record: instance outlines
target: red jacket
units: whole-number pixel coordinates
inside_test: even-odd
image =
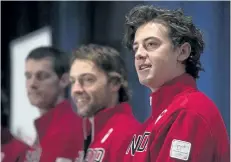
[[[15,138],[13,138],[9,143],[2,145],[1,152],[1,162],[15,162],[19,159],[21,155],[23,155],[26,150],[27,149],[30,147],[21,141]]]
[[[76,153],[82,148],[82,141],[83,137],[82,128],[82,120],[78,117],[76,113],[73,112],[71,105],[68,101],[64,101],[44,115],[36,120],[35,121],[35,126],[38,133],[38,139],[34,146],[29,149],[26,154],[22,159],[23,161],[28,162],[36,159],[37,161],[42,162],[57,162],[61,159],[72,159],[72,160],[76,157]]]
[[[151,95],[152,115],[148,121],[144,124],[137,134],[134,134],[133,138],[130,143],[126,152],[124,162],[180,162],[184,161],[193,162],[229,162],[230,155],[228,135],[223,121],[218,109],[212,101],[196,88],[195,80],[187,74],[184,74],[165,85]]]
[[[128,135],[133,135],[135,128],[140,125],[137,120],[133,117],[132,111],[128,103],[122,103],[112,108],[108,108],[98,112],[96,116],[92,120],[92,124],[90,124],[92,133],[92,141],[89,146],[87,151],[85,160],[88,162],[121,162],[125,151],[127,147],[121,148],[121,147],[125,140]],[[77,157],[75,162],[82,162],[83,156],[83,150],[79,152],[79,156]]]

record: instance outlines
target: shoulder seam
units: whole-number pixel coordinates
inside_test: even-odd
[[[191,109],[182,108],[184,109],[182,110],[186,110],[184,111],[189,112],[196,115],[197,116],[201,119],[202,119],[204,123],[205,123],[208,128],[211,138],[215,139],[214,138],[214,136],[210,125],[209,125],[207,120],[200,114],[196,112]]]
[[[214,139],[214,136],[210,125],[209,125],[207,120],[200,114],[194,111],[192,110],[194,109],[190,109],[182,108],[188,112],[191,112],[201,118],[205,123],[209,129],[211,137]],[[192,92],[187,94],[185,97],[188,99],[192,94],[196,93],[200,92],[198,93],[203,93],[199,91],[192,91]],[[186,106],[188,106],[189,101],[188,103],[187,101]]]

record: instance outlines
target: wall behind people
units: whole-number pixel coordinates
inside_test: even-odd
[[[198,88],[210,97],[217,105],[224,119],[227,128],[229,133],[230,123],[229,124],[230,112],[229,106],[230,102],[230,90],[229,86],[230,80],[230,30],[230,14],[229,16],[230,8],[229,2],[186,2],[180,1],[176,2],[158,1],[144,1],[143,4],[150,4],[171,9],[176,9],[180,7],[185,11],[186,15],[190,15],[195,23],[203,32],[206,45],[203,53],[201,59],[204,66],[205,72],[201,72],[201,77],[197,82]],[[95,42],[106,42],[116,46],[122,50],[123,57],[124,57],[128,66],[130,85],[133,91],[133,97],[132,104],[134,109],[134,113],[140,121],[144,121],[150,114],[149,102],[148,100],[150,91],[139,84],[134,67],[134,59],[131,54],[120,46],[121,38],[122,40],[124,16],[127,11],[135,5],[135,2],[102,2],[97,4],[95,9],[94,38]],[[103,18],[100,21],[99,18]]]
[[[89,20],[88,15],[91,15],[91,9],[90,2],[74,2],[69,5],[63,2],[57,2],[45,1],[41,2],[37,1],[17,2],[18,1],[10,2],[2,2],[2,21],[1,19],[2,24],[2,43],[1,41],[2,53],[2,72],[5,74],[2,80],[2,87],[4,87],[6,95],[9,100],[7,106],[4,106],[4,111],[9,112],[6,118],[6,125],[9,126],[9,118],[11,103],[10,98],[10,65],[11,61],[9,47],[9,43],[13,40],[17,38],[28,34],[45,26],[49,26],[52,30],[53,40],[53,45],[64,50],[69,50],[74,47],[78,44],[85,43],[91,34],[89,32],[88,25],[90,28],[90,25],[84,23],[92,22],[85,20]]]
[[[121,2],[66,2],[3,2],[3,8],[5,9],[3,12],[3,28],[6,34],[2,37],[7,39],[7,40],[3,48],[6,54],[4,59],[9,61],[10,59],[8,47],[9,42],[14,39],[27,34],[40,28],[46,26],[50,26],[52,29],[53,41],[53,45],[64,50],[69,51],[84,43],[101,43],[113,46],[120,50],[124,50],[121,45],[122,39],[124,16],[127,11],[134,6],[141,3],[137,2],[124,2],[121,6]],[[133,60],[131,55],[124,55],[123,57],[127,60],[129,75],[130,86],[134,92],[132,101],[134,108],[134,112],[138,119],[143,120],[147,117],[148,114],[146,109],[149,105],[148,97],[145,89],[139,84],[133,64]],[[4,70],[9,73],[10,70],[6,63]],[[140,107],[144,107],[144,110],[140,113],[139,109]],[[9,77],[4,81],[6,82],[11,79]],[[8,93],[10,88],[7,84]]]
[[[198,81],[199,90],[200,89],[215,101],[221,112],[225,121],[226,125],[229,131],[229,102],[230,94],[229,90],[230,50],[229,27],[230,16],[229,18],[230,7],[229,2],[170,2],[164,1],[160,2],[154,1],[144,1],[140,2],[136,1],[118,2],[114,1],[86,2],[88,1],[74,2],[48,2],[2,2],[2,41],[2,58],[5,60],[2,66],[5,74],[9,73],[9,66],[10,61],[8,47],[9,41],[45,26],[51,26],[53,31],[53,45],[69,52],[83,43],[101,43],[113,46],[122,52],[122,56],[125,60],[128,69],[129,83],[133,93],[133,97],[131,102],[135,116],[141,121],[144,121],[150,114],[149,97],[150,91],[146,88],[140,85],[138,79],[134,66],[134,59],[131,53],[122,47],[121,43],[123,35],[123,26],[125,14],[133,7],[138,4],[152,4],[172,9],[182,7],[187,15],[191,15],[196,24],[201,28],[205,35],[206,47],[205,51],[202,57],[202,63],[204,64],[205,72],[201,73],[201,77]],[[7,76],[2,83],[8,90],[6,94],[10,95],[9,92],[9,75],[4,75]]]
[[[135,69],[134,64],[134,56],[122,46],[122,41],[124,29],[124,25],[125,15],[129,10],[136,5],[141,4],[141,2],[118,2],[115,1],[111,2],[99,2],[95,7],[95,12],[94,10],[95,15],[94,22],[95,20],[93,31],[93,42],[106,44],[112,46],[116,48],[121,52],[122,56],[126,62],[128,74],[129,86],[131,90],[132,97],[130,102],[133,108],[133,112],[137,119],[143,122],[150,114],[149,95],[147,92],[148,91],[144,86],[140,85]]]
[[[149,97],[146,92],[147,90],[140,85],[134,68],[132,55],[123,51],[125,50],[122,46],[124,16],[127,11],[134,6],[141,3],[139,2],[92,2],[87,4],[82,2],[61,2],[55,4],[55,7],[58,12],[58,19],[56,19],[56,24],[54,32],[54,41],[56,45],[64,49],[69,51],[83,43],[97,43],[111,46],[122,52],[123,57],[126,61],[129,77],[129,81],[130,87],[133,91],[131,103],[133,107],[133,111],[135,115],[140,121],[144,121],[148,117],[149,113]],[[140,111],[140,107],[144,107],[143,111]]]
[[[229,133],[230,131],[230,84],[230,2],[207,2],[209,1],[200,3],[196,2],[185,2],[183,6],[187,14],[192,15],[194,20],[204,32],[205,39],[206,45],[205,51],[202,57],[202,63],[204,64],[205,72],[201,73],[201,77],[198,81],[198,85],[200,89],[208,95],[216,104],[221,112]]]
[[[210,97],[217,105],[224,119],[226,125],[229,133],[230,123],[229,125],[230,113],[229,105],[230,93],[229,89],[230,77],[230,42],[229,38],[230,20],[230,7],[229,2],[186,2],[180,1],[176,2],[156,1],[145,1],[141,4],[151,4],[172,9],[176,9],[180,7],[184,10],[186,14],[191,16],[196,25],[202,30],[206,44],[204,52],[201,59],[204,66],[205,72],[201,72],[201,77],[197,82],[198,88]],[[133,92],[132,104],[134,109],[134,113],[140,121],[144,121],[150,114],[149,101],[148,102],[150,91],[139,84],[137,76],[134,67],[134,59],[132,55],[121,46],[121,41],[123,34],[123,30],[124,16],[127,11],[134,6],[142,2],[97,2],[94,9],[93,38],[94,42],[101,42],[109,44],[120,49],[128,67],[130,86]]]

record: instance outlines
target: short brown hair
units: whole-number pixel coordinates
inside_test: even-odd
[[[26,60],[32,59],[37,60],[43,59],[49,57],[52,59],[53,65],[53,69],[59,78],[62,77],[63,74],[68,73],[69,69],[69,59],[68,54],[60,50],[50,46],[43,46],[36,48],[31,51],[30,52],[27,57]]]
[[[184,63],[186,66],[186,72],[195,78],[199,78],[199,71],[203,70],[200,60],[200,56],[204,49],[204,43],[201,31],[197,28],[195,26],[192,21],[192,18],[184,15],[183,11],[180,9],[176,10],[172,10],[157,8],[153,6],[141,5],[142,6],[137,6],[130,10],[130,12],[126,15],[125,26],[124,44],[128,49],[132,49],[132,45],[133,43],[135,34],[137,29],[142,25],[151,22],[157,22],[161,23],[166,26],[169,30],[169,36],[174,46],[179,46],[186,42],[188,42],[191,46],[191,52],[189,57]]]
[[[125,64],[118,51],[111,47],[95,44],[89,44],[87,45],[83,45],[79,48],[73,52],[71,60],[71,66],[75,60],[78,59],[89,60],[93,62],[97,67],[104,71],[109,78],[111,78],[115,77],[120,80],[121,86],[119,90],[119,102],[125,102],[129,101],[130,97],[129,89],[128,88],[127,73],[126,69]],[[113,75],[116,74],[118,75]]]

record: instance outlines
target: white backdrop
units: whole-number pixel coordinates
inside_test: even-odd
[[[25,60],[30,51],[35,48],[41,46],[52,45],[52,33],[50,27],[45,27],[27,35],[14,40],[10,43],[11,65],[11,110],[10,127],[12,134],[20,138],[26,142],[26,143],[31,144],[34,140],[36,136],[36,132],[35,130],[33,121],[38,117],[39,117],[39,113],[36,107],[34,107],[30,104],[26,94],[24,70],[25,70]]]

